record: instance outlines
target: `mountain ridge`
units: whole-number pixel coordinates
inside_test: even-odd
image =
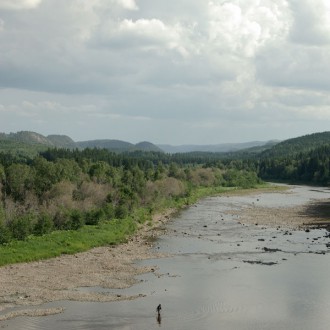
[[[168,153],[179,153],[196,152],[194,151],[203,152],[233,152],[245,149],[249,149],[249,148],[265,146],[269,144],[277,143],[280,141],[273,140],[268,141],[256,141],[237,143],[210,144],[204,145],[196,145],[192,144],[175,146],[171,145],[163,144],[158,145],[161,149]]]
[[[35,154],[42,149],[55,148],[77,149],[92,148],[106,149],[115,153],[142,151],[146,152],[177,153],[202,152],[237,154],[243,153],[248,156],[255,156],[263,158],[272,157],[284,157],[292,154],[292,155],[312,149],[324,144],[330,144],[330,131],[314,133],[281,141],[274,140],[266,141],[255,141],[240,143],[227,143],[211,145],[187,145],[175,146],[162,144],[157,145],[147,141],[143,141],[135,144],[121,140],[111,139],[101,139],[82,141],[75,141],[67,135],[54,134],[46,136],[35,132],[27,131],[18,131],[20,132],[7,134],[0,132],[0,151],[6,151],[19,148],[21,153],[24,147],[31,151]]]

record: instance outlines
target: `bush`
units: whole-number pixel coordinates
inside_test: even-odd
[[[11,238],[10,232],[6,225],[0,220],[0,245],[4,244],[9,242]]]
[[[119,219],[123,219],[127,217],[129,212],[128,213],[128,208],[124,205],[118,205],[115,210],[115,217]]]
[[[46,214],[40,214],[38,218],[36,224],[35,222],[33,233],[40,236],[51,232],[54,230],[54,223],[50,215]]]
[[[70,213],[69,229],[68,227],[67,229],[75,230],[77,230],[80,228],[85,224],[83,214],[78,210],[72,210]]]
[[[111,203],[107,203],[103,209],[105,218],[108,220],[109,220],[115,217],[115,208],[113,204]]]
[[[58,211],[55,215],[54,220],[54,225],[56,229],[61,230],[76,230],[80,228],[85,224],[84,219],[85,221],[83,214],[78,210],[75,209],[71,210],[63,209]]]
[[[35,220],[35,215],[31,214],[25,214],[27,215],[22,215],[15,218],[10,221],[8,225],[11,236],[15,239],[20,240],[24,240],[32,233],[33,225],[36,219]]]
[[[96,225],[100,223],[105,217],[105,212],[102,210],[104,209],[96,209],[88,211],[85,215],[85,224],[88,225]]]

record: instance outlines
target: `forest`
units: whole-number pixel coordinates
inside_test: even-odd
[[[56,231],[78,230],[84,226],[96,226],[111,221],[122,221],[129,218],[131,227],[146,221],[157,211],[172,206],[189,204],[198,189],[218,189],[222,187],[253,187],[261,182],[256,173],[236,162],[228,163],[214,162],[211,167],[209,158],[194,155],[172,156],[154,152],[137,152],[126,154],[116,154],[104,149],[94,149],[74,150],[53,148],[39,153],[37,157],[17,157],[0,152],[0,244],[4,245],[14,240],[25,240],[29,237],[46,235]]]
[[[311,184],[325,186],[330,186],[330,144],[325,144],[309,151],[296,153],[292,156],[270,157],[256,161],[258,175],[265,180],[273,180],[285,182],[296,183]]]
[[[4,148],[0,152],[0,247],[2,259],[0,264],[50,257],[51,250],[56,255],[64,253],[73,253],[101,245],[114,244],[124,240],[142,224],[150,223],[153,215],[169,208],[178,209],[195,202],[199,197],[207,196],[231,189],[256,187],[267,181],[329,186],[330,182],[330,154],[329,131],[286,141],[277,144],[266,150],[254,149],[228,153],[197,152],[169,154],[163,152],[134,150],[129,152],[115,152],[105,149],[96,148],[74,149],[50,147],[27,149],[20,143],[17,153]],[[32,247],[32,251],[26,254],[26,249]],[[7,262],[4,257],[8,251],[9,256]],[[16,260],[11,259],[16,254]]]

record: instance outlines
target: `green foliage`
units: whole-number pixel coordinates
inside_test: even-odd
[[[330,132],[324,132],[320,133],[316,133],[295,138],[286,140],[278,144],[272,148],[262,153],[261,156],[262,159],[267,158],[279,158],[292,157],[300,153],[306,153],[311,151],[323,145],[330,144]]]
[[[138,152],[117,155],[106,150],[94,149],[76,150],[60,149],[49,149],[33,159],[19,159],[0,156],[0,181],[3,192],[1,196],[3,211],[0,217],[0,259],[4,256],[4,262],[25,261],[48,257],[64,253],[74,253],[95,246],[120,242],[141,224],[150,221],[153,214],[165,208],[181,208],[195,201],[198,197],[220,192],[223,186],[234,186],[249,187],[258,182],[255,163],[238,161],[219,161],[219,158],[172,155],[167,155],[155,152],[148,153]]]
[[[106,211],[108,208],[104,208],[106,209],[93,209],[86,212],[85,217],[85,224],[88,225],[96,225],[105,220],[107,216]]]
[[[36,220],[36,218],[34,214],[29,213],[27,214],[21,215],[13,219],[9,222],[8,227],[11,237],[18,240],[24,240],[31,234],[33,230],[33,226]]]
[[[118,205],[115,210],[115,218],[119,219],[123,219],[127,217],[129,213],[128,207],[126,205],[122,204],[123,205]]]
[[[5,188],[8,194],[10,194],[14,200],[20,201],[24,201],[27,191],[32,188],[33,179],[34,177],[32,169],[30,166],[23,164],[16,164],[14,163],[6,168],[6,184]]]
[[[3,208],[0,205],[0,245],[3,244],[7,243],[10,241],[11,237],[10,232],[8,226],[6,226],[5,216],[5,212]]]
[[[114,218],[115,216],[115,208],[113,204],[111,203],[107,203],[102,209],[104,218],[106,219],[104,220],[110,220]]]
[[[151,209],[147,208],[137,208],[133,213],[132,218],[138,223],[142,224],[146,222],[151,220]]]
[[[230,187],[248,188],[252,188],[261,183],[261,181],[257,176],[255,172],[248,171],[244,170],[240,170],[230,169],[223,174],[223,177],[225,181],[225,186]]]
[[[0,154],[6,155],[7,160],[10,156],[11,159],[15,159],[17,161],[24,161],[27,159],[31,159],[35,157],[39,154],[39,152],[45,151],[48,147],[49,146],[33,144],[28,144],[23,142],[12,140],[1,140],[0,138]]]
[[[54,225],[55,229],[60,230],[76,230],[80,228],[84,225],[84,218],[83,213],[78,210],[74,209],[70,210],[71,209],[61,209],[56,212],[53,222],[54,220]]]
[[[54,224],[53,220],[50,215],[43,213],[37,217],[37,220],[34,226],[33,233],[40,236],[52,232],[54,229]]]
[[[307,152],[296,154],[294,156],[283,158],[267,158],[258,162],[259,176],[267,180],[278,180],[294,182],[310,183],[320,185],[330,185],[330,145],[324,145]]]
[[[33,167],[36,172],[36,174],[34,182],[34,189],[38,196],[40,196],[45,192],[51,188],[58,180],[57,179],[56,173],[55,166],[53,163],[49,162],[44,159],[40,157],[40,158],[35,159],[33,166]]]
[[[271,149],[262,153],[258,151],[232,155],[216,153],[193,153],[169,155],[155,151],[151,152],[136,151],[127,153],[116,154],[105,149],[49,149],[33,157],[19,152],[0,153],[0,187],[1,191],[0,226],[0,263],[4,256],[4,262],[30,260],[66,253],[74,253],[91,247],[119,242],[136,229],[138,224],[149,221],[153,213],[166,208],[181,208],[194,202],[201,197],[218,193],[226,189],[249,188],[257,186],[261,182],[260,177],[267,180],[282,180],[326,185],[330,185],[330,158],[329,131],[281,143]],[[9,143],[20,143],[32,134],[23,133],[18,136],[16,141]],[[50,252],[55,243],[55,252]],[[38,140],[41,136],[31,136]]]

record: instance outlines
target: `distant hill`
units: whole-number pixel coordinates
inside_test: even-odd
[[[180,153],[219,153],[224,154],[220,157],[233,158],[248,158],[252,156],[260,158],[285,157],[290,157],[299,153],[307,152],[325,144],[330,144],[330,132],[316,133],[286,140],[281,142],[277,141],[257,141],[242,143],[231,143],[211,145],[183,145],[179,146],[165,145],[156,145],[150,142],[145,141],[135,144],[119,140],[111,139],[93,140],[76,142],[66,135],[48,135],[47,137],[35,132],[25,131],[21,131],[16,133],[0,133],[0,152],[8,152],[13,154],[34,156],[39,152],[53,147],[69,149],[80,148],[78,149],[91,148],[104,148],[110,151],[117,152],[151,151],[156,152],[164,152],[173,154]]]
[[[19,131],[21,132],[5,134],[6,133],[0,133],[0,152],[5,152],[20,157],[34,157],[40,152],[52,147],[67,148],[75,148],[75,142],[67,136],[55,135],[51,135],[47,137],[35,132],[25,131]]]
[[[70,149],[77,148],[77,146],[75,142],[69,137],[65,135],[48,135],[47,137],[48,141],[52,143],[53,146],[60,148],[66,148]]]
[[[22,152],[26,149],[27,153],[31,155],[37,154],[38,151],[47,150],[45,149],[55,147],[59,148],[72,149],[77,148],[81,149],[88,148],[103,148],[115,152],[145,151],[163,152],[160,148],[153,144],[146,141],[135,144],[119,140],[112,140],[108,139],[100,140],[95,140],[76,142],[66,135],[49,135],[46,137],[36,132],[24,131],[6,134],[4,133],[0,133],[0,151],[11,152],[16,153],[17,148]]]
[[[230,143],[211,145],[182,145],[178,146],[166,145],[159,145],[157,146],[167,153],[178,153],[199,152],[224,152],[222,153],[235,152],[241,150],[252,148],[261,147],[269,148],[278,141],[252,141],[254,142],[238,143]]]
[[[117,152],[127,152],[139,150],[140,151],[152,151],[163,152],[162,150],[155,145],[151,143],[146,141],[135,144],[119,140],[107,139],[103,139],[105,140],[96,140],[84,141],[76,142],[76,145],[80,148],[84,149],[85,148],[97,148],[106,149],[110,151]]]
[[[36,156],[39,152],[44,151],[49,147],[45,145],[36,143],[27,143],[9,139],[5,138],[3,138],[0,134],[0,152],[3,152],[7,154],[10,154],[19,158],[32,158]]]
[[[26,131],[19,131],[21,132],[14,133],[10,133],[7,135],[5,135],[5,138],[9,140],[25,143],[30,144],[40,144],[49,146],[53,146],[53,143],[50,141],[44,136],[40,134],[34,132]]]
[[[38,144],[51,147],[53,146],[60,147],[76,147],[75,143],[70,137],[63,135],[50,135],[46,137],[38,133],[29,131],[18,131],[20,132],[7,134],[3,133],[0,133],[0,141],[13,141],[31,145],[32,144]]]
[[[262,152],[260,156],[263,158],[272,158],[287,157],[291,157],[300,153],[305,153],[324,145],[330,144],[330,133],[328,130],[327,132],[317,133],[306,135],[299,137],[286,140],[281,142],[277,144],[271,148]]]
[[[77,146],[82,149],[87,148],[93,148],[108,149],[108,150],[117,152],[122,151],[127,151],[133,148],[134,144],[127,142],[119,140],[105,139],[102,139],[98,140],[92,140],[75,142]]]
[[[159,152],[165,152],[162,149],[155,145],[149,142],[145,141],[138,143],[135,145],[135,149],[140,150],[146,151]]]

